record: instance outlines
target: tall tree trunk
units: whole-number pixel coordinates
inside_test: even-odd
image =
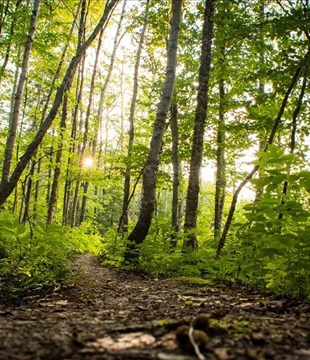
[[[195,232],[197,224],[198,199],[199,193],[200,172],[202,160],[203,144],[207,109],[209,80],[211,63],[211,49],[213,34],[213,29],[214,7],[215,0],[206,0],[205,5],[203,29],[201,55],[199,73],[199,84],[197,98],[197,104],[195,118],[194,133],[193,137],[189,180],[187,193],[185,217],[184,228],[185,237],[183,247],[195,249],[198,244]]]
[[[41,124],[44,120],[46,116],[47,111],[49,107],[51,98],[54,91],[54,87],[59,77],[67,52],[70,42],[70,40],[68,40],[68,41],[64,46],[58,66],[52,80],[52,85],[49,90],[47,96],[42,112],[41,116],[41,120],[40,122]],[[74,15],[73,19],[68,38],[69,39],[71,39],[74,29],[76,25],[77,18],[80,11],[81,5],[81,1],[80,1],[77,7],[76,12]],[[35,201],[36,203],[39,195],[40,183],[40,176],[38,176],[38,180],[35,183]],[[37,163],[38,169],[37,168],[38,175],[40,172],[41,163],[41,159],[40,158]]]
[[[47,116],[40,126],[38,131],[33,140],[19,160],[10,178],[6,183],[6,186],[0,188],[0,206],[3,204],[13,191],[20,177],[31,158],[41,143],[48,129],[57,115],[60,104],[61,105],[64,93],[65,93],[70,85],[76,70],[77,66],[84,55],[86,51],[99,33],[101,29],[105,24],[118,1],[119,0],[110,0],[105,7],[104,13],[98,23],[91,35],[89,37],[78,50],[76,55],[72,58],[62,82],[56,93],[54,102]]]
[[[24,206],[24,215],[19,219],[24,223],[30,220],[30,215],[31,195],[33,184],[33,177],[36,170],[37,162],[34,156],[28,167],[30,168],[29,173],[26,178],[23,191],[21,192],[24,194],[23,199],[24,204],[20,205],[22,209]],[[33,116],[33,120],[31,128],[35,131],[37,124],[37,113],[38,115],[40,105],[42,101],[42,87],[40,86],[37,96],[37,101],[36,110]],[[23,125],[25,116],[25,112],[26,106],[28,102],[27,95],[27,86],[26,88],[24,99],[24,109],[22,119],[20,126],[19,135],[18,135],[20,140],[23,135]],[[19,158],[19,143],[16,147],[17,151],[16,152],[16,158]],[[34,211],[32,217],[35,218],[35,213]],[[15,190],[17,191],[18,186]]]
[[[0,70],[0,85],[5,72],[6,68],[10,58],[12,43],[16,24],[18,17],[17,13],[20,3],[21,5],[22,0],[17,0],[15,4],[15,8],[14,13],[12,17],[12,20],[9,33],[9,43],[6,49],[3,62],[1,67]],[[0,24],[0,35],[1,37],[2,29],[2,25],[6,19],[8,12],[10,2],[8,0],[4,11],[1,17]]]
[[[72,160],[71,155],[75,153],[77,146],[76,146],[78,130],[78,122],[79,108],[82,102],[82,92],[84,80],[84,70],[85,58],[84,55],[78,67],[78,72],[76,84],[75,95],[75,104],[72,113],[72,123],[71,134],[72,144],[70,144],[69,153],[67,164],[66,177],[64,193],[63,218],[63,224],[66,224],[70,221],[71,226],[75,226],[72,224],[75,222],[76,208],[77,203],[75,195],[72,201],[72,205],[70,209],[71,196],[73,192],[72,188],[73,186],[73,182],[71,178],[71,172]],[[75,184],[77,188],[79,186],[79,180],[77,180]],[[83,39],[78,39],[78,43],[79,45]],[[78,194],[75,190],[74,194]],[[71,210],[70,216],[68,215]]]
[[[221,235],[222,228],[223,214],[224,205],[226,188],[226,175],[225,152],[225,86],[223,77],[221,76],[219,83],[219,117],[217,133],[217,140],[216,163],[216,182],[215,186],[216,190],[215,192],[214,231],[214,238],[217,243]]]
[[[17,0],[15,6],[14,14],[13,15],[9,33],[9,37],[10,41],[7,47],[6,51],[2,65],[0,69],[0,85],[4,75],[10,56],[13,38],[16,24],[17,20],[17,12],[22,0]],[[2,16],[1,17],[0,26],[1,24],[0,32],[0,36],[2,32],[2,25],[4,22],[7,16],[9,7],[9,0],[7,0],[6,8],[5,9]]]
[[[48,180],[46,186],[46,204],[49,204],[50,200],[51,190],[51,183],[53,168],[53,160],[55,152],[57,155],[57,151],[54,150],[54,146],[53,143],[50,147],[49,145],[49,149],[47,153],[48,166],[47,167],[47,178]],[[52,137],[55,137],[55,129],[52,129],[51,132]]]
[[[1,38],[4,23],[5,23],[7,15],[8,15],[9,11],[9,7],[10,3],[9,0],[7,0],[5,7],[3,4],[0,8],[0,36]],[[21,0],[16,0],[19,2],[21,2]]]
[[[21,206],[21,210],[20,212],[21,214],[23,209],[23,216],[20,216],[20,221],[23,223],[30,220],[30,215],[29,213],[31,201],[30,200],[31,196],[31,192],[33,180],[33,176],[35,172],[35,167],[36,163],[37,162],[33,161],[30,167],[30,169],[27,182],[25,180],[24,186],[25,188],[23,192],[24,196],[23,200],[23,204]]]
[[[262,73],[264,66],[265,61],[264,38],[263,29],[261,28],[260,30],[258,48],[257,48],[259,55],[259,69]],[[265,93],[265,85],[262,79],[260,77],[258,87],[257,104],[258,106],[262,105],[262,100]],[[259,131],[258,138],[258,150],[262,151],[266,148],[266,143],[265,134]],[[262,1],[259,7],[259,18],[262,25],[265,20],[265,1]],[[261,196],[262,196],[264,191],[264,187],[262,187],[258,189],[257,188],[255,196],[255,201],[258,201]],[[258,177],[260,177],[260,171],[258,171]]]
[[[297,121],[298,116],[300,112],[303,100],[305,94],[305,90],[307,85],[307,77],[305,73],[303,80],[302,86],[296,107],[293,114],[291,128],[290,144],[289,149],[290,153],[293,154],[295,150],[296,141]],[[281,204],[284,205],[286,201],[286,196],[288,191],[288,187],[289,185],[288,181],[285,181],[283,185]],[[284,215],[281,211],[278,217],[280,220],[283,219]]]
[[[123,60],[121,64],[120,79],[120,128],[119,133],[118,148],[122,153],[124,149],[124,134],[125,112],[125,99],[126,93],[125,95],[124,78],[125,71],[124,67],[124,63]]]
[[[110,58],[110,62],[105,80],[103,85],[101,89],[99,102],[98,111],[98,115],[99,119],[102,119],[103,107],[106,94],[111,76],[113,71],[115,59],[116,57],[116,52],[121,41],[125,34],[124,32],[121,36],[120,32],[123,19],[124,15],[125,5],[126,7],[126,0],[123,4],[123,7],[121,15],[120,20],[117,27],[114,39],[112,52]]]
[[[15,70],[14,78],[14,82],[12,92],[11,100],[11,104],[10,108],[12,109],[13,107],[14,99],[14,95],[16,91],[19,77],[20,71],[19,67],[16,67]],[[14,194],[14,199],[12,211],[13,213],[16,211],[18,203],[18,187],[16,187]],[[21,54],[21,46],[19,46],[18,49],[17,58],[17,62],[19,62]]]
[[[93,93],[95,85],[95,81],[97,70],[98,61],[99,57],[101,44],[101,40],[100,41],[96,53],[94,68],[91,81],[89,101],[86,115],[84,133],[83,145],[81,153],[81,158],[85,157],[85,148],[87,145],[89,128],[89,121],[91,106],[92,108]],[[107,84],[111,76],[115,59],[116,51],[123,36],[120,36],[120,32],[125,12],[126,5],[128,0],[124,0],[121,14],[119,22],[117,27],[116,34],[114,40],[114,45],[112,53],[111,60],[107,77]],[[81,224],[85,219],[86,213],[87,200],[87,196],[89,187],[89,183],[88,181],[82,184],[83,190],[83,195],[81,203],[81,207],[79,223]]]
[[[33,6],[29,30],[28,29],[28,34],[24,52],[22,65],[20,77],[18,83],[11,114],[10,117],[9,133],[7,139],[4,156],[2,171],[2,176],[0,186],[0,192],[5,189],[8,185],[12,161],[18,126],[21,106],[25,83],[27,78],[28,68],[31,50],[39,11],[40,0],[35,0]]]
[[[76,101],[74,109],[73,119],[72,134],[73,144],[71,150],[73,154],[77,148],[77,154],[80,162],[79,163],[80,168],[81,168],[82,157],[81,153],[83,148],[83,142],[78,141],[78,146],[76,148],[75,141],[79,139],[80,134],[82,134],[83,120],[83,107],[81,106],[83,102],[84,81],[85,59],[85,53],[79,65],[78,72],[78,79],[76,89]],[[80,197],[79,195],[81,182],[80,181],[80,169],[79,170],[79,175],[75,185],[74,193],[71,210],[71,216],[70,223],[72,227],[79,225],[78,220],[78,208]],[[78,39],[78,48],[82,45],[85,40],[86,26],[86,21],[88,12],[89,2],[87,4],[87,0],[82,0],[79,26]],[[70,189],[72,185],[70,180]],[[71,160],[69,156],[69,163]],[[100,32],[101,34],[102,28]],[[68,194],[70,195],[70,191]]]
[[[172,211],[171,218],[172,233],[171,236],[171,246],[175,247],[177,243],[177,234],[179,231],[179,173],[180,169],[179,158],[179,140],[178,117],[178,107],[176,102],[172,102],[171,107],[171,115],[170,122],[172,137],[172,144],[171,149],[172,155],[173,177]]]
[[[259,136],[258,143],[258,148],[259,152],[264,151],[264,150],[266,147],[266,141],[263,135],[263,134],[260,133],[258,136]],[[263,187],[256,189],[255,197],[255,201],[258,201],[261,196],[263,195],[264,191],[264,187]],[[264,93],[264,85],[261,81],[259,84],[259,93],[262,94]],[[261,175],[260,171],[259,170],[257,175],[258,177],[259,179]]]
[[[138,46],[136,57],[134,70],[133,85],[133,90],[130,108],[129,118],[128,145],[127,156],[127,160],[125,172],[122,213],[119,225],[118,231],[127,232],[128,226],[128,212],[130,191],[131,175],[131,168],[132,148],[134,141],[134,117],[135,111],[138,92],[138,83],[141,54],[143,46],[148,19],[149,7],[149,0],[147,0],[146,5],[143,24]]]
[[[171,103],[175,80],[178,41],[182,10],[182,0],[172,0],[172,15],[170,25],[170,31],[168,45],[166,75],[160,102],[157,109],[156,118],[147,159],[144,170],[142,185],[142,195],[140,211],[138,220],[133,230],[128,237],[128,241],[125,256],[125,261],[136,262],[138,258],[138,245],[141,244],[147,235],[150,227],[155,205],[155,194],[157,175],[159,167],[159,160],[162,143],[163,135],[166,128],[166,122],[167,116]]]
[[[84,38],[84,34],[86,10],[86,0],[80,0],[75,13],[70,31],[69,38],[70,39],[77,22],[77,19],[80,13],[80,18],[78,34],[78,39],[77,48],[78,50],[85,40]],[[58,67],[53,78],[53,85],[54,85],[59,76],[61,68],[63,64],[67,50],[69,45],[69,41],[65,45],[62,54],[61,59],[58,65]],[[46,103],[42,113],[42,122],[44,120],[51,96],[52,96],[53,88],[52,86],[48,94]],[[72,117],[72,127],[74,130],[76,121],[76,116],[74,115]],[[75,110],[76,108],[75,114],[78,108],[79,100],[76,100]],[[57,164],[55,169],[56,175],[58,178],[57,171],[58,173]],[[37,182],[37,189],[39,186],[39,179]],[[48,211],[51,211],[51,207],[49,206]],[[79,96],[77,94],[76,99],[79,99]],[[56,157],[60,153],[56,152]],[[81,61],[78,66],[81,67]],[[66,200],[66,191],[64,197]],[[80,83],[78,78],[77,84]],[[71,138],[75,140],[74,136]],[[69,157],[69,161],[71,161],[70,156]],[[68,89],[68,91],[70,87],[70,83]],[[75,146],[74,142],[72,146]],[[48,204],[50,201],[48,198]],[[47,217],[51,216],[51,213]],[[51,220],[47,220],[48,223]],[[66,95],[64,93],[64,98]],[[81,58],[84,60],[84,57]],[[54,175],[55,178],[55,172]],[[66,182],[67,185],[67,179]]]
[[[55,214],[57,204],[59,181],[61,170],[62,155],[63,145],[64,134],[66,127],[68,98],[66,94],[63,101],[61,121],[60,126],[60,136],[58,146],[56,153],[56,162],[54,172],[53,180],[51,188],[51,192],[48,205],[48,210],[46,224],[52,224]]]
[[[84,135],[83,140],[82,150],[80,155],[81,157],[81,166],[83,166],[83,162],[85,155],[86,147],[88,146],[89,128],[89,124],[91,111],[93,104],[93,100],[95,84],[95,81],[97,73],[98,62],[101,49],[103,31],[101,31],[97,47],[95,58],[94,66],[90,86],[88,104],[85,119]],[[85,219],[86,213],[87,199],[87,195],[89,187],[89,181],[86,181],[83,185],[83,194],[81,208],[80,217],[80,221],[79,219],[80,225]],[[96,155],[92,149],[92,156]]]
[[[301,61],[296,69],[289,86],[286,92],[277,116],[274,122],[269,136],[267,145],[266,145],[264,150],[266,153],[268,146],[272,144],[277,131],[282,119],[282,117],[291,93],[295,87],[299,79],[301,74],[307,66],[310,59],[310,49],[308,49],[307,53]],[[223,232],[218,244],[216,252],[216,257],[220,256],[223,247],[224,247],[229,229],[232,222],[239,194],[243,188],[248,182],[256,173],[259,169],[259,165],[253,166],[253,168],[239,185],[235,191],[232,199],[229,211],[224,227]]]

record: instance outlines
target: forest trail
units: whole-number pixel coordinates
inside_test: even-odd
[[[96,258],[90,255],[78,255],[72,266],[72,275],[62,288],[47,292],[40,291],[29,293],[17,304],[0,304],[0,360],[13,359],[23,360],[46,359],[141,359],[186,360],[198,358],[194,351],[183,349],[176,341],[176,331],[180,326],[187,324],[199,314],[207,314],[210,318],[210,326],[206,331],[209,338],[205,346],[201,346],[201,353],[205,359],[216,360],[247,359],[310,360],[310,306],[291,299],[282,299],[263,295],[246,287],[221,283],[210,285],[200,285],[165,279],[158,279],[99,265]]]

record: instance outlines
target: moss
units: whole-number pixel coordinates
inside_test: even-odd
[[[198,277],[191,277],[183,276],[181,277],[177,277],[172,280],[174,280],[183,282],[191,284],[199,285],[204,286],[210,286],[214,284],[213,280],[209,279],[205,279]]]

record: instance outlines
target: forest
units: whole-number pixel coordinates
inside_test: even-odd
[[[157,276],[214,279],[250,285],[264,292],[310,300],[310,86],[310,8],[307,0],[16,0],[0,0],[0,7],[0,208],[0,288],[36,288],[40,286],[60,284],[73,257],[80,253],[95,254],[103,265],[137,270]]]

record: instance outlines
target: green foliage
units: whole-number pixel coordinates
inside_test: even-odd
[[[116,227],[110,227],[104,234],[103,240],[102,249],[99,255],[103,265],[107,265],[118,266],[122,263],[126,245],[126,234],[118,233]]]
[[[0,235],[0,274],[11,277],[20,277],[23,281],[23,286],[30,287],[40,285],[47,285],[56,284],[62,280],[68,269],[71,257],[77,252],[99,253],[102,245],[99,236],[94,233],[94,229],[90,226],[84,225],[80,228],[70,228],[53,225],[46,226],[38,222],[30,225],[20,224],[17,218],[13,215],[6,212],[1,212]]]
[[[293,154],[287,154],[273,146],[262,158],[260,162],[264,176],[258,179],[253,179],[252,183],[259,189],[264,188],[265,190],[259,201],[249,204],[244,207],[246,222],[238,225],[238,237],[240,242],[239,259],[240,263],[239,276],[251,278],[250,282],[263,284],[269,289],[279,293],[289,293],[299,296],[310,296],[310,265],[308,260],[310,253],[309,232],[310,228],[309,193],[310,172],[306,170],[298,170],[297,165],[301,160]]]
[[[140,252],[139,267],[145,271],[155,274],[169,276],[202,277],[232,281],[239,281],[260,287],[262,290],[302,297],[310,297],[310,267],[309,263],[310,249],[309,237],[310,227],[309,197],[310,189],[310,172],[305,167],[299,156],[285,153],[283,149],[271,145],[268,151],[263,153],[259,162],[260,168],[260,177],[252,180],[252,184],[258,189],[265,189],[258,201],[242,204],[237,213],[234,224],[222,256],[218,259],[214,258],[216,245],[213,239],[207,214],[204,214],[204,222],[200,220],[197,234],[199,241],[199,248],[194,252],[183,252],[182,247],[183,239],[181,234],[178,235],[178,245],[172,249],[170,243],[172,230],[170,226],[168,217],[170,213],[166,213],[162,210],[157,215],[147,238],[140,246]],[[125,245],[124,236],[120,242],[107,245],[109,241],[106,236],[106,244],[111,262],[113,252],[117,252],[117,262],[120,263]]]
[[[119,49],[105,99],[99,104],[100,93],[105,83],[110,56],[109,51],[101,51],[89,119],[86,149],[95,159],[93,168],[81,168],[80,151],[86,127],[85,122],[93,63],[94,47],[85,61],[84,72],[75,77],[68,93],[68,114],[80,113],[76,124],[69,114],[62,140],[60,136],[60,111],[20,181],[15,193],[7,202],[7,208],[31,220],[32,224],[21,224],[15,215],[5,212],[0,213],[0,270],[2,274],[22,277],[26,285],[58,283],[65,273],[71,257],[76,251],[100,254],[104,264],[118,265],[122,262],[126,244],[126,234],[118,234],[116,228],[122,211],[123,183],[126,165],[131,166],[131,188],[135,193],[129,205],[129,228],[133,226],[138,214],[141,185],[139,178],[148,153],[149,141],[162,88],[171,8],[171,1],[160,0],[150,3],[150,12],[139,72],[139,90],[134,122],[135,137],[130,159],[125,145],[134,60],[144,14],[144,5],[132,4],[125,15],[126,36]],[[268,152],[259,154],[260,177],[251,181],[255,189],[264,189],[264,193],[257,202],[239,206],[221,258],[214,259],[216,245],[213,240],[214,200],[215,186],[202,184],[200,192],[197,233],[199,247],[197,251],[187,253],[182,250],[183,236],[179,234],[176,248],[171,248],[172,233],[170,207],[172,198],[171,131],[167,129],[162,147],[157,183],[158,196],[153,224],[147,239],[140,247],[140,268],[154,274],[193,277],[204,276],[232,281],[239,280],[281,293],[309,296],[310,249],[309,242],[309,212],[310,174],[302,160],[308,156],[308,108],[305,100],[298,118],[296,157],[279,147],[270,146]],[[302,2],[265,2],[264,10],[260,1],[217,2],[216,9],[204,160],[212,163],[216,157],[219,104],[220,93],[218,83],[220,79],[224,81],[225,97],[223,105],[225,138],[227,196],[223,212],[226,216],[231,196],[230,191],[244,175],[244,168],[238,164],[249,149],[253,151],[253,141],[267,139],[297,65],[307,51],[308,42],[304,33],[309,31],[309,13],[302,8]],[[50,108],[54,93],[65,72],[68,61],[76,52],[79,25],[70,31],[79,1],[42,1],[30,62],[30,69],[23,98],[17,143],[12,164],[14,166],[34,137],[46,108]],[[178,52],[178,67],[174,98],[178,106],[180,178],[180,201],[184,203],[197,96],[197,83],[201,41],[201,24],[204,8],[204,2],[185,1]],[[7,15],[0,1],[0,11],[3,17],[0,47],[1,68],[8,54],[8,65],[0,70],[1,90],[0,112],[3,122],[0,132],[0,164],[3,160],[12,102],[12,85],[21,62],[31,14],[31,2],[9,1]],[[83,193],[81,185],[89,182],[85,220],[77,229],[44,224],[55,170],[57,149],[62,142],[63,150],[54,222],[59,224],[79,217]],[[282,144],[289,142],[290,122],[300,89],[301,80],[296,86],[285,110],[277,139]],[[85,34],[87,38],[102,11],[100,3],[90,0]],[[103,38],[103,47],[111,41],[118,18],[112,15],[110,29]],[[79,83],[84,83],[85,96],[78,100]],[[62,205],[68,195],[68,213],[64,215]],[[283,193],[284,183],[288,183],[288,192]],[[67,52],[62,60],[62,53],[68,44]],[[62,66],[57,77],[56,72],[61,61]],[[180,206],[180,223],[184,209]],[[31,198],[25,197],[29,189]],[[102,244],[98,231],[104,239]]]

